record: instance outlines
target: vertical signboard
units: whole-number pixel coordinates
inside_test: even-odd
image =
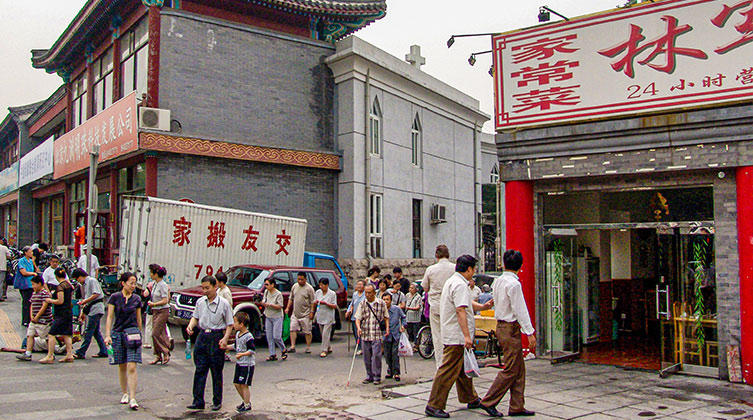
[[[497,129],[504,129],[663,111],[753,99],[753,0],[666,0],[504,34],[493,37],[495,68],[495,125]]]

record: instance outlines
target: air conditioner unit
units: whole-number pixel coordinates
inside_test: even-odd
[[[437,204],[431,204],[431,210],[430,214],[431,218],[431,224],[446,223],[446,206]]]
[[[164,131],[170,131],[170,126],[171,114],[170,110],[144,107],[139,107],[139,127],[146,129]]]

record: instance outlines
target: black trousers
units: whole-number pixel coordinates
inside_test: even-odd
[[[30,317],[31,303],[30,301],[33,293],[33,289],[29,288],[30,289],[23,289],[19,290],[22,298],[22,325],[28,326],[30,322]]]
[[[199,333],[195,346],[193,358],[195,365],[195,371],[193,383],[193,405],[205,406],[204,396],[207,377],[210,370],[212,374],[213,405],[222,405],[223,379],[224,358],[225,352],[219,346],[219,342],[222,338],[225,330],[214,330],[208,333],[203,331]]]

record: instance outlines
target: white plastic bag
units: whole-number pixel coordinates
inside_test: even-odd
[[[402,332],[400,338],[398,352],[399,357],[413,357],[413,349],[408,336],[405,332]]]
[[[472,349],[465,348],[464,353],[464,371],[467,377],[472,378],[480,376],[480,370],[474,353]]]

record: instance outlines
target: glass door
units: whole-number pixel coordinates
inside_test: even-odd
[[[671,234],[659,234],[660,248],[660,258],[659,265],[661,276],[657,291],[657,305],[662,327],[662,376],[681,371],[714,377],[718,375],[719,350],[718,341],[718,326],[716,304],[714,259],[714,228],[697,226],[688,228],[674,228]]]
[[[552,364],[576,359],[579,355],[581,342],[580,313],[578,306],[577,256],[577,232],[573,229],[550,229],[545,235],[545,276],[547,307],[547,328],[548,332],[546,345]]]

